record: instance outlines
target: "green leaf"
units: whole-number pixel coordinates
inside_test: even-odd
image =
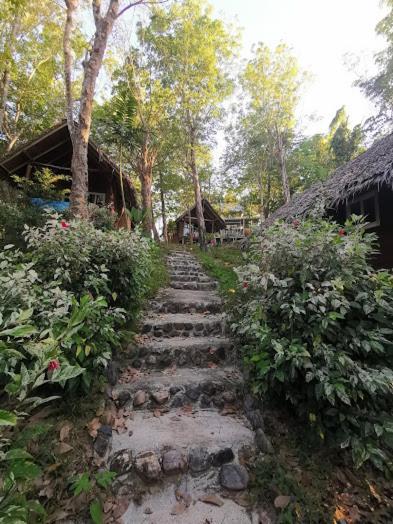
[[[0,409],[0,426],[15,426],[17,422],[17,417],[15,413]]]
[[[88,492],[91,490],[92,486],[88,473],[84,472],[86,473],[81,474],[74,482],[73,484],[74,496],[78,496],[80,493],[84,492]]]
[[[42,471],[40,467],[36,464],[30,461],[26,460],[16,460],[11,463],[10,469],[9,471],[14,475],[15,479],[26,480],[32,480],[36,478],[41,475]]]
[[[22,326],[17,326],[13,328],[0,332],[0,336],[9,336],[15,338],[25,338],[30,336],[38,332],[37,328],[35,326],[31,325],[20,325]]]
[[[109,487],[117,476],[116,472],[108,471],[104,471],[96,474],[96,478],[97,484],[101,487],[105,489]]]
[[[103,514],[102,507],[100,501],[96,500],[94,500],[90,505],[90,514],[94,524],[103,524]]]
[[[28,459],[33,459],[33,458],[26,450],[18,448],[17,448],[9,450],[6,454],[5,453],[4,460]]]

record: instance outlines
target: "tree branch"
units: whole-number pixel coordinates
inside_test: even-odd
[[[141,5],[157,5],[162,4],[168,2],[168,0],[137,0],[133,2],[124,7],[117,15],[117,19],[121,16],[127,11],[132,8]]]
[[[93,16],[94,18],[96,28],[98,30],[102,20],[101,11],[101,0],[93,0],[92,5]]]

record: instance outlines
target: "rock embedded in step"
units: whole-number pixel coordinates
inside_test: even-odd
[[[274,450],[270,440],[261,428],[258,428],[255,435],[256,443],[258,448],[262,453],[273,454]]]
[[[163,454],[162,459],[162,468],[164,472],[169,475],[184,472],[186,471],[188,466],[187,457],[179,450],[174,449],[170,450]]]
[[[193,385],[191,386],[187,386],[186,389],[186,395],[193,401],[199,400],[198,399],[201,394],[201,389],[199,385]]]
[[[119,376],[119,368],[117,364],[112,361],[110,361],[107,366],[106,371],[107,380],[111,386],[115,386],[117,384]]]
[[[200,398],[200,406],[203,410],[205,408],[210,408],[212,405],[212,401],[207,395],[203,394],[202,394]]]
[[[209,452],[206,448],[200,447],[202,448],[196,448],[192,449],[189,453],[188,460],[190,470],[194,473],[201,473],[205,471],[210,467],[212,462],[212,458]]]
[[[254,409],[254,405],[255,403],[254,398],[250,395],[246,395],[244,399],[244,404],[243,402],[244,408],[244,409],[246,413]]]
[[[159,390],[154,392],[153,393],[152,391],[151,396],[156,403],[160,405],[161,405],[167,402],[169,398],[169,391],[167,390]]]
[[[247,471],[245,467],[241,465],[237,464],[224,464],[221,468],[219,474],[219,481],[222,487],[231,491],[239,491],[244,490],[247,488],[249,481],[249,476]]]
[[[134,461],[135,468],[139,475],[144,479],[148,481],[154,481],[158,480],[161,476],[162,472],[159,460],[155,452],[151,451],[147,451],[138,454],[135,458],[135,463]]]
[[[213,455],[212,460],[212,462],[213,466],[218,467],[222,465],[233,461],[235,457],[233,452],[231,448],[224,448]]]
[[[169,388],[169,392],[171,396],[175,395],[179,392],[184,391],[182,387],[180,386],[172,386]]]
[[[146,364],[148,364],[150,366],[155,366],[157,363],[157,357],[154,355],[149,355],[146,359]]]
[[[117,398],[116,403],[119,407],[124,407],[128,401],[129,402],[131,399],[131,394],[129,391],[125,390],[124,390],[119,393]]]
[[[128,472],[132,470],[133,466],[133,460],[132,451],[127,449],[123,449],[115,453],[111,459],[110,464],[110,470],[115,472],[119,475],[123,475]]]
[[[171,407],[177,408],[182,406],[187,403],[187,402],[183,393],[183,392],[180,391],[174,395],[171,401]]]
[[[263,430],[264,428],[264,422],[261,411],[258,409],[255,410],[247,411],[246,415],[252,426],[255,431],[260,428]]]
[[[214,395],[217,389],[217,384],[211,381],[207,381],[201,385],[201,388],[203,392],[204,393],[210,397]]]
[[[142,405],[146,402],[147,399],[146,394],[143,390],[138,390],[135,394],[133,400],[133,405],[136,407],[138,407]]]
[[[102,425],[97,431],[97,436],[94,442],[94,450],[100,457],[104,457],[109,450],[111,444],[112,436],[112,427],[108,425]]]
[[[236,400],[236,395],[234,391],[225,391],[222,393],[222,397],[225,403],[230,404],[234,403]]]

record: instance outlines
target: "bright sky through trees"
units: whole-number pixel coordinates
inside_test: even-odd
[[[271,47],[282,41],[292,46],[301,66],[313,75],[313,80],[310,84],[299,108],[299,116],[306,133],[325,132],[337,109],[343,105],[346,106],[352,123],[357,124],[366,119],[372,111],[372,105],[353,84],[357,72],[373,71],[373,53],[383,47],[383,41],[375,35],[375,26],[382,17],[383,11],[378,0],[242,0],[210,0],[217,14],[230,21],[236,21],[243,29],[243,54],[248,57],[252,44],[262,41]],[[347,54],[360,58],[360,62],[354,71],[349,71],[345,58]],[[311,123],[305,116],[314,115],[321,118]]]

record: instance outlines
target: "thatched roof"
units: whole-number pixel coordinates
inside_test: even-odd
[[[295,194],[290,202],[280,208],[271,215],[264,224],[264,227],[279,219],[287,220],[304,217],[317,209],[325,212],[350,199],[374,187],[378,187],[385,183],[393,189],[393,133],[378,141],[365,152],[337,169],[325,182],[316,182],[307,190],[300,194]]]
[[[226,225],[224,221],[218,213],[214,209],[210,203],[206,198],[202,198],[202,203],[205,221],[211,222],[214,225],[213,230],[218,231],[222,229],[225,229]],[[175,220],[176,223],[183,222],[188,223],[191,218],[191,223],[196,224],[198,223],[196,213],[196,205],[195,205],[187,210]]]

